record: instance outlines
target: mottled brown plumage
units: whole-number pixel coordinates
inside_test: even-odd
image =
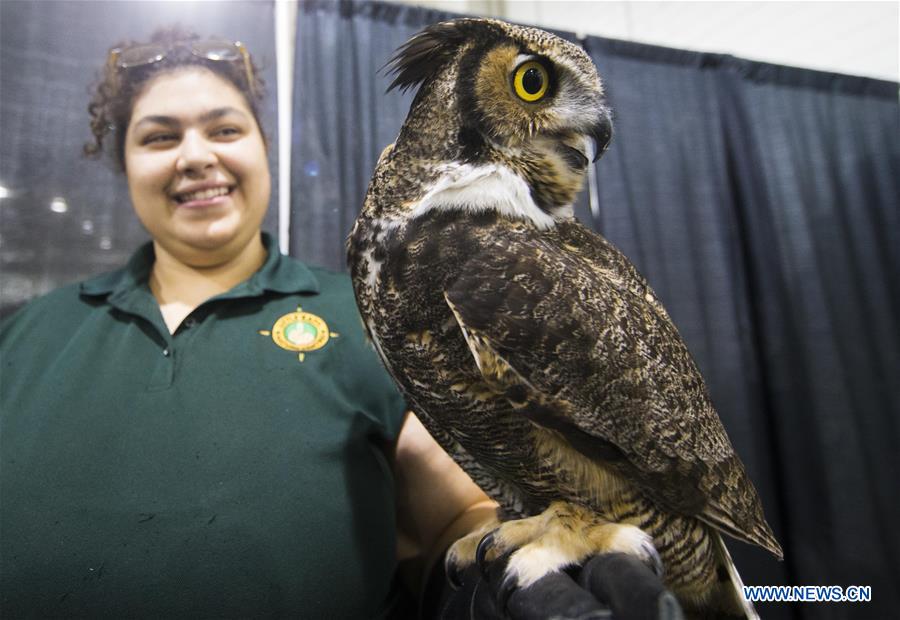
[[[593,139],[602,151],[610,137],[610,119],[596,70],[582,50],[544,32],[487,20],[461,20],[430,27],[413,39],[395,57],[396,87],[421,86],[395,145],[382,153],[361,213],[347,244],[357,301],[373,343],[412,406],[435,437],[485,491],[501,503],[504,520],[532,518],[503,525],[495,537],[497,545],[521,549],[510,569],[520,584],[598,551],[627,551],[653,562],[653,546],[663,561],[666,582],[689,610],[712,613],[740,613],[731,564],[717,531],[782,554],[762,514],[759,499],[712,406],[705,385],[678,332],[643,277],[616,248],[574,220],[570,206],[582,184],[589,158],[584,139]],[[558,564],[537,567],[535,550],[553,539]],[[452,549],[451,561],[471,561],[474,537]],[[582,538],[559,534],[574,522],[584,531]],[[540,100],[526,101],[545,82],[549,85]],[[529,62],[541,65],[517,83]]]

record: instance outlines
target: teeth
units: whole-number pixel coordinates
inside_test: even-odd
[[[177,197],[178,201],[182,203],[197,200],[207,200],[219,196],[226,195],[230,191],[228,187],[219,187],[217,188],[212,188],[189,193],[181,194]]]

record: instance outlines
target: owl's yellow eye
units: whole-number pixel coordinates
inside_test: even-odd
[[[547,92],[550,80],[549,75],[546,69],[541,63],[532,60],[523,63],[516,70],[513,79],[513,85],[516,95],[524,101],[531,103],[536,102],[543,98]]]

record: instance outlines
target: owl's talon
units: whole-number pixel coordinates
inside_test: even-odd
[[[460,571],[459,567],[454,562],[446,561],[444,566],[446,578],[451,587],[452,590],[457,591],[463,587]]]
[[[664,566],[657,550],[651,541],[644,541],[641,546],[646,555],[646,561],[658,578],[663,578],[664,574]]]
[[[487,554],[494,543],[494,536],[496,529],[483,536],[476,549],[475,559],[480,569],[483,576],[487,579],[487,562],[486,558]]]
[[[502,614],[506,615],[507,605],[512,594],[518,589],[518,585],[516,584],[514,579],[504,578],[501,583],[497,593],[497,599],[498,609]]]

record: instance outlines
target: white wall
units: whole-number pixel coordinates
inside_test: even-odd
[[[899,81],[900,77],[900,1],[866,2],[668,2],[573,0],[398,0],[402,2],[474,15],[493,16],[533,25],[692,50],[727,53],[754,60]]]

